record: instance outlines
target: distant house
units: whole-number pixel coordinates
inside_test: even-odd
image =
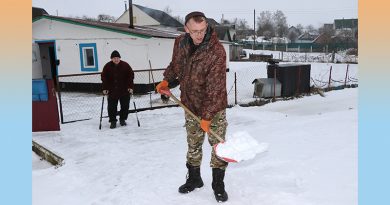
[[[305,32],[299,36],[295,42],[298,43],[313,43],[315,39],[320,35],[318,34],[309,32]]]
[[[236,30],[236,34],[235,36],[238,41],[241,41],[246,39],[250,36],[254,37],[253,36],[254,34],[254,30],[252,29],[247,29],[245,30]]]
[[[162,11],[142,6],[135,4],[134,3],[132,7],[133,11],[133,22],[135,26],[141,26],[156,27],[175,30],[179,27],[183,27],[183,24],[168,14]],[[129,10],[126,10],[116,21],[116,23],[124,23],[129,24],[130,20],[129,15]]]

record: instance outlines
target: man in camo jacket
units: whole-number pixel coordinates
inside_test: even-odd
[[[200,125],[193,117],[186,113],[185,116],[188,146],[186,167],[188,168],[188,177],[185,184],[179,187],[179,193],[188,193],[203,186],[203,182],[200,173],[200,168],[202,157],[202,145],[204,141],[205,133],[211,129],[225,140],[227,124],[226,115],[227,100],[226,81],[226,53],[214,30],[207,22],[205,15],[201,12],[196,11],[188,14],[185,18],[185,34],[178,36],[175,40],[171,62],[164,73],[164,79],[156,88],[159,93],[163,90],[168,90],[170,83],[176,80],[180,81],[181,99],[182,103],[201,119]],[[225,171],[228,163],[218,158],[213,150],[211,154],[210,166],[212,167],[212,173],[213,177],[212,186],[216,200],[220,202],[227,201],[228,197],[224,187],[224,181]],[[209,144],[212,146],[220,142],[214,136],[208,135]]]

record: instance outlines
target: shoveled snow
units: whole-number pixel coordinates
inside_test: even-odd
[[[253,159],[257,154],[264,152],[268,149],[268,143],[259,143],[248,133],[244,131],[240,131],[226,137],[226,141],[224,143],[220,143],[214,148],[218,156],[224,158],[231,159],[237,162]]]

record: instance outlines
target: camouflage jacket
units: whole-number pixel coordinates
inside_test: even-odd
[[[172,60],[164,73],[164,80],[171,82],[176,79],[180,82],[181,98],[182,103],[198,116],[206,120],[211,120],[217,112],[227,108],[226,74],[226,53],[216,34],[213,29],[209,26],[207,30],[205,38],[198,48],[193,52],[190,51],[194,46],[191,37],[187,34],[180,35],[175,40],[173,51]]]

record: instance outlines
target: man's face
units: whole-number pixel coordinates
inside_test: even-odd
[[[114,57],[111,59],[114,64],[118,64],[120,62],[120,58],[118,57]]]
[[[205,34],[207,30],[207,22],[205,21],[198,23],[192,19],[190,19],[187,23],[185,27],[185,31],[190,34],[191,37],[195,45],[199,45],[203,40],[205,36]]]

